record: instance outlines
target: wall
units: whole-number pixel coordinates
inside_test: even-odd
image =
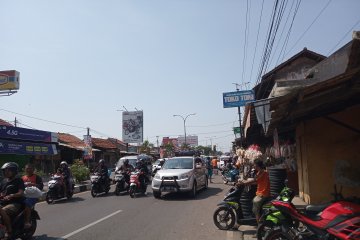
[[[360,134],[343,127],[322,117],[300,123],[296,128],[297,142],[297,154],[299,173],[299,187],[300,195],[306,202],[314,204],[328,201],[334,199],[331,195],[334,191],[334,184],[343,185],[343,196],[356,196],[360,197]],[[360,130],[360,104],[330,116],[355,128]]]

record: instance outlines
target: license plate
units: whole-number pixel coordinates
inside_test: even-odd
[[[162,191],[165,192],[170,192],[175,191],[175,188],[172,186],[164,186],[163,188],[162,186]]]

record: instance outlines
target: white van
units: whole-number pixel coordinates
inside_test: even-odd
[[[221,169],[224,167],[225,167],[225,161],[228,161],[230,158],[230,156],[229,156],[224,155],[220,156],[220,161],[218,163],[218,168]]]

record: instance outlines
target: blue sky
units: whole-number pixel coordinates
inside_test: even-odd
[[[140,109],[144,111],[144,138],[155,144],[157,135],[175,137],[183,134],[183,121],[173,114],[186,115],[190,113],[197,113],[187,119],[187,134],[197,134],[201,145],[210,144],[210,140],[223,151],[228,151],[234,138],[231,128],[238,125],[237,108],[222,108],[222,93],[236,90],[234,83],[247,83],[250,88],[255,84],[274,1],[266,0],[263,7],[262,22],[259,29],[262,0],[249,1],[248,29],[246,45],[245,38],[247,0],[138,0],[120,1],[70,0],[56,1],[34,0],[0,0],[0,70],[16,70],[20,72],[21,81],[18,93],[8,97],[2,97],[0,103],[0,118],[11,121],[16,117],[23,127],[70,133],[80,137],[86,133],[87,126],[94,137],[115,137],[121,139],[121,122],[123,105],[129,110]],[[338,48],[351,40],[351,32],[346,34],[351,28],[360,29],[359,14],[360,0],[302,0],[290,36],[284,59],[280,53],[287,30],[280,39],[283,26],[289,26],[290,20],[284,25],[293,2],[288,3],[272,53],[273,57],[268,70],[300,51],[305,47],[328,57],[334,47]],[[306,30],[325,6],[327,7],[304,35]],[[61,125],[39,120],[40,119],[71,125],[76,127]],[[257,46],[256,41],[258,28],[259,37]],[[255,47],[257,51],[253,63]]]

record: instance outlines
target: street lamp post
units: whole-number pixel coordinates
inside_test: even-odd
[[[186,147],[186,124],[185,126],[186,120],[187,118],[192,115],[196,115],[196,113],[193,113],[186,115],[186,117],[181,116],[183,115],[173,115],[173,117],[176,117],[177,116],[182,118],[183,120],[184,130],[185,144]]]

